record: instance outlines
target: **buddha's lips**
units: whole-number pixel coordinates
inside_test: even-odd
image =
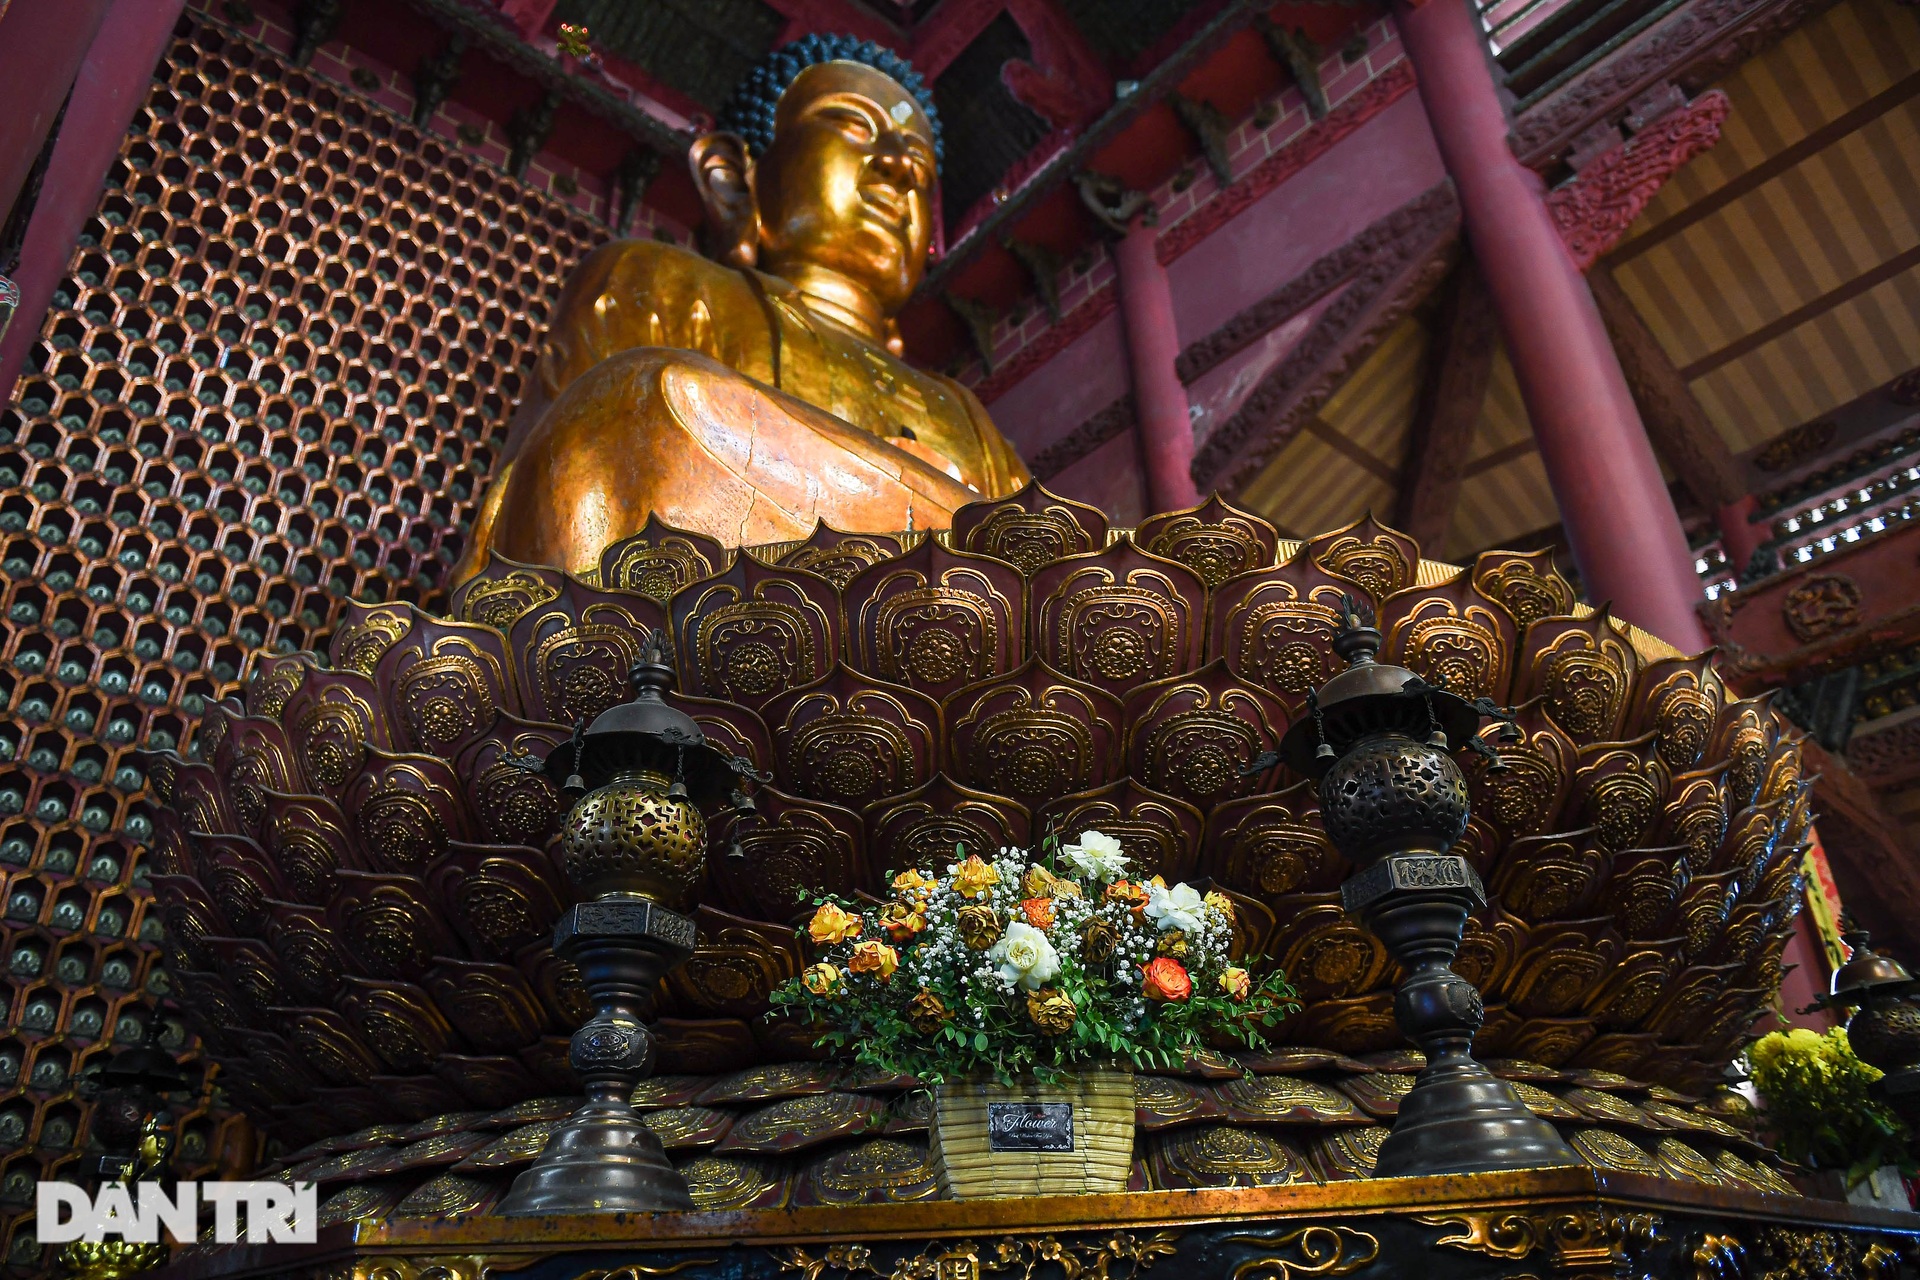
[[[878,220],[904,238],[909,233],[911,222],[910,204],[907,199],[890,186],[877,183],[870,183],[861,185],[858,191],[861,201],[878,216]]]

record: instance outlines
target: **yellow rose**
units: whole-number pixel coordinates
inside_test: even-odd
[[[892,946],[876,941],[864,941],[856,944],[847,965],[849,971],[856,973],[874,973],[883,981],[889,980],[898,965],[898,953]]]
[[[1043,988],[1027,994],[1028,1017],[1044,1035],[1061,1035],[1071,1029],[1077,1017],[1077,1009],[1073,1002],[1065,993],[1055,989]]]
[[[830,901],[820,905],[808,926],[808,933],[814,943],[822,947],[839,943],[859,935],[862,930],[862,922],[859,916],[845,911]]]
[[[1157,955],[1184,958],[1188,955],[1188,941],[1185,933],[1178,929],[1169,929],[1159,935],[1155,950]]]
[[[907,1018],[914,1028],[924,1034],[931,1034],[953,1018],[953,1014],[939,997],[928,989],[922,988],[908,1005]]]
[[[964,862],[951,866],[952,887],[959,896],[970,899],[978,899],[986,896],[989,889],[1001,880],[996,869],[976,855],[971,855]]]
[[[903,900],[912,903],[925,901],[937,886],[937,881],[921,874],[918,870],[909,870],[895,876],[890,884],[894,893]]]
[[[1235,912],[1231,901],[1224,894],[1217,891],[1210,891],[1204,895],[1204,905],[1219,913],[1230,926],[1235,922]]]
[[[956,927],[967,946],[973,950],[982,951],[992,947],[999,938],[1001,931],[1001,923],[991,907],[977,904],[961,908],[956,915]]]
[[[802,973],[802,981],[807,991],[816,996],[826,997],[836,994],[842,985],[843,979],[839,970],[834,965],[822,962],[809,967]]]
[[[1234,1000],[1241,1001],[1247,999],[1251,989],[1250,975],[1245,969],[1237,967],[1228,967],[1222,971],[1218,979],[1221,989]]]

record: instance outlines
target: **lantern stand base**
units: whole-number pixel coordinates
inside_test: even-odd
[[[1343,906],[1360,917],[1407,972],[1394,1001],[1400,1030],[1424,1051],[1428,1062],[1401,1103],[1391,1132],[1379,1151],[1374,1175],[1384,1177],[1513,1170],[1584,1163],[1552,1126],[1534,1114],[1512,1087],[1471,1056],[1471,1040],[1485,1018],[1478,990],[1450,969],[1468,913],[1486,904],[1484,889],[1472,866],[1460,855],[1412,852],[1392,854],[1351,877],[1342,887]]]
[[[660,977],[691,955],[696,934],[693,921],[636,895],[612,894],[570,908],[556,927],[555,951],[576,963],[596,1013],[571,1037],[569,1061],[584,1082],[588,1101],[554,1131],[532,1166],[519,1175],[495,1212],[504,1216],[691,1211],[694,1207],[684,1179],[670,1164],[659,1139],[631,1108],[631,1092],[652,1069],[656,1038],[639,1017]]]

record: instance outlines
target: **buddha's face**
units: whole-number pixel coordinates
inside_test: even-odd
[[[796,77],[777,104],[774,141],[757,163],[754,185],[760,217],[760,257],[762,268],[780,276],[799,263],[832,269],[869,290],[888,315],[904,305],[921,278],[930,241],[935,164],[930,123],[911,94],[885,73],[849,60],[813,65]]]

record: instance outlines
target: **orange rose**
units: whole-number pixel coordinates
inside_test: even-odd
[[[1188,999],[1192,991],[1192,981],[1186,969],[1178,960],[1168,957],[1158,957],[1143,967],[1143,993],[1150,999],[1166,1002],[1178,1002]]]
[[[903,944],[909,942],[926,928],[927,920],[923,910],[919,905],[909,906],[904,903],[890,903],[881,911],[880,922],[893,942]]]
[[[855,973],[874,973],[883,981],[888,981],[898,965],[898,952],[891,946],[875,941],[864,941],[856,944],[847,963],[848,971]]]
[[[1053,926],[1055,915],[1054,902],[1048,898],[1027,898],[1020,903],[1020,907],[1028,923],[1037,929],[1046,930]]]
[[[808,926],[808,933],[814,943],[822,947],[838,943],[859,935],[862,930],[862,922],[859,916],[845,911],[830,901],[820,905]]]
[[[1149,896],[1146,886],[1133,881],[1119,880],[1108,886],[1105,892],[1106,899],[1127,905],[1136,919],[1142,918]]]
[[[831,996],[838,992],[842,984],[841,972],[829,963],[818,963],[807,968],[802,975],[802,981],[807,991],[816,996]]]

